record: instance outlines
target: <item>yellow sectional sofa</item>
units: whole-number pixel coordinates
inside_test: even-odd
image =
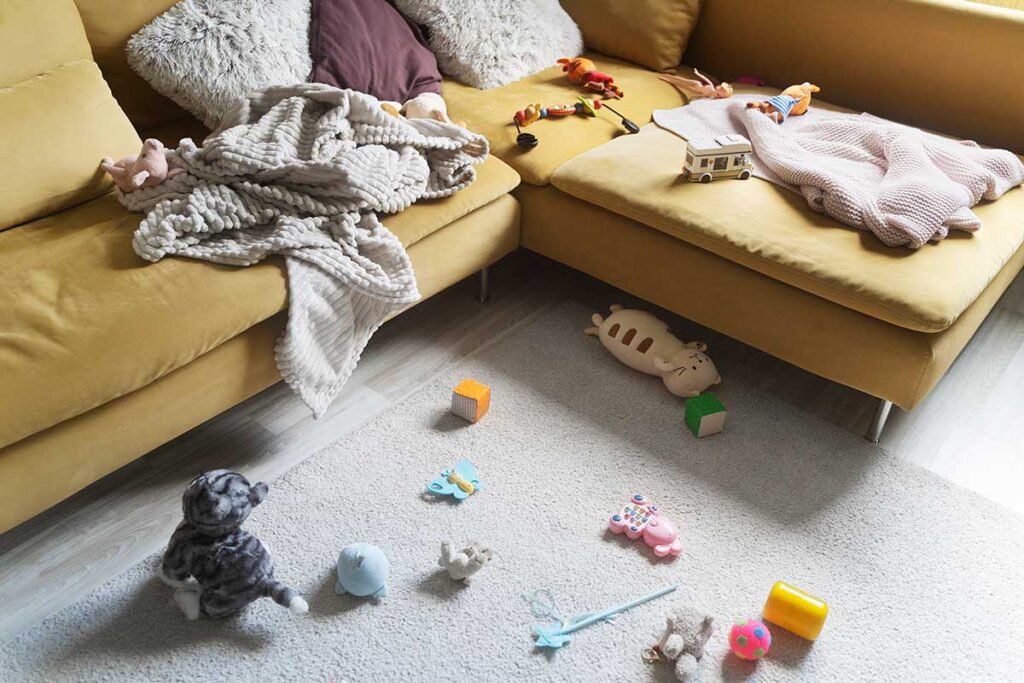
[[[126,463],[279,380],[271,349],[286,316],[286,284],[279,260],[239,270],[180,258],[145,265],[131,250],[130,238],[139,218],[120,207],[96,166],[97,157],[137,152],[141,135],[174,144],[180,136],[203,137],[201,126],[130,72],[122,50],[127,38],[175,0],[6,0],[0,7],[0,163],[20,173],[0,178],[0,533],[11,528]],[[652,125],[626,137],[613,117],[573,118],[536,124],[540,146],[529,152],[516,146],[511,114],[527,104],[572,101],[577,94],[557,66],[507,86],[483,92],[449,81],[443,88],[452,116],[489,137],[493,153],[473,187],[446,200],[424,203],[384,221],[408,248],[425,298],[496,261],[520,244],[829,379],[866,391],[881,400],[871,435],[876,437],[891,402],[912,410],[942,376],[1024,264],[1024,190],[977,210],[985,225],[977,235],[953,237],[915,252],[883,247],[877,240],[810,211],[799,196],[758,180],[694,185],[678,180],[684,142]],[[810,79],[824,88],[815,106],[842,106],[1024,152],[1024,89],[1010,86],[1024,81],[1024,12],[953,0],[706,0],[644,0],[635,4],[666,18],[701,16],[682,61],[724,78],[755,74],[777,87]],[[654,64],[636,40],[619,45],[591,31],[608,23],[600,13],[609,1],[565,0],[591,44],[621,55],[587,54],[626,91],[615,107],[639,124],[649,124],[652,110],[684,105],[681,95],[640,62]],[[661,36],[658,58],[672,53]],[[645,30],[642,17],[624,36]]]

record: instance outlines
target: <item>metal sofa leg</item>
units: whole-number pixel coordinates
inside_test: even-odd
[[[889,400],[878,399],[878,403],[872,420],[864,437],[870,442],[877,444],[893,404]]]
[[[479,272],[479,288],[477,298],[482,303],[488,302],[490,297],[489,276],[489,267],[484,267]]]

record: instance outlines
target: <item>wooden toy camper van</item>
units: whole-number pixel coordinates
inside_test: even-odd
[[[686,158],[682,171],[684,176],[691,182],[707,183],[719,178],[738,178],[746,181],[751,175],[753,166],[751,161],[752,145],[745,137],[735,134],[717,136],[712,140],[687,140]]]

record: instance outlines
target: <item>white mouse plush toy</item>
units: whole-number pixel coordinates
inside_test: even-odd
[[[452,579],[462,581],[468,584],[472,576],[485,566],[492,558],[493,554],[490,548],[474,542],[468,545],[460,551],[456,552],[452,543],[446,542],[442,544],[439,565],[444,568]]]
[[[591,317],[595,326],[585,329],[585,334],[598,336],[605,348],[621,362],[638,371],[652,375],[660,376],[670,392],[677,396],[685,398],[697,396],[710,386],[721,383],[721,379],[715,365],[705,353],[707,346],[702,342],[684,343],[672,334],[667,324],[648,312],[634,309],[625,309],[618,305],[611,305],[611,314],[606,319],[596,313]]]

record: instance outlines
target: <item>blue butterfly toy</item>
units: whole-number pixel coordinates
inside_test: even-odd
[[[475,466],[468,459],[464,458],[458,461],[454,467],[444,470],[439,478],[429,484],[427,488],[427,492],[441,496],[450,495],[459,500],[463,500],[482,488]]]

